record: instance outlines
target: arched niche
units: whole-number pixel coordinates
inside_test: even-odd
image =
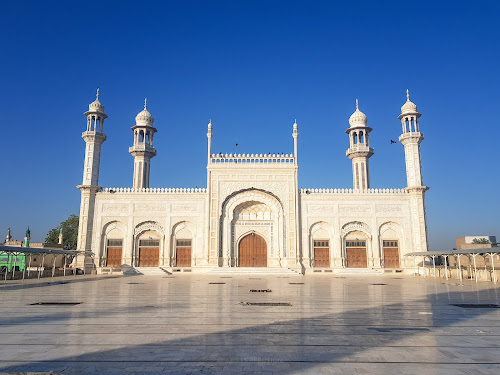
[[[183,267],[189,267],[194,264],[195,260],[196,238],[196,233],[193,224],[187,221],[182,221],[177,223],[172,227],[172,231],[170,251],[170,263],[172,266]]]
[[[403,262],[403,254],[402,250],[404,246],[403,242],[404,238],[403,228],[397,223],[390,221],[382,224],[379,228],[379,246],[381,254],[380,255],[382,266],[386,268],[400,268]]]
[[[156,222],[152,221],[146,221],[137,225],[134,230],[134,240],[133,263],[135,266],[144,267],[157,267],[163,264],[160,261],[164,245],[164,234],[165,236],[164,228]]]
[[[236,260],[237,256],[237,240],[244,231],[254,230],[264,235],[268,242],[268,249],[269,257],[275,259],[276,264],[270,264],[279,266],[281,257],[286,257],[285,240],[285,233],[286,233],[282,202],[275,196],[271,193],[257,189],[247,189],[230,195],[223,203],[220,224],[219,256],[224,258],[224,265],[233,266],[237,264]],[[247,229],[242,229],[243,225]]]
[[[330,224],[321,221],[313,224],[309,229],[309,249],[308,256],[310,260],[310,267],[330,267],[333,254],[334,232],[333,228]]]
[[[99,258],[98,262],[99,266],[111,266],[109,265],[117,266],[123,264],[124,251],[126,244],[127,227],[122,223],[116,220],[104,224],[101,235],[101,242],[98,256]],[[108,265],[108,260],[111,256],[112,262]],[[110,249],[111,254],[107,254],[109,249]],[[119,245],[119,241],[121,241],[121,245]],[[114,243],[110,243],[111,240]]]
[[[353,222],[349,222],[342,226],[341,234],[342,242],[342,253],[344,261],[344,267],[355,268],[368,268],[368,256],[371,252],[372,245],[371,243],[372,237],[369,226],[366,223],[358,221]]]

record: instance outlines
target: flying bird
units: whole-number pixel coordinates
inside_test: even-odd
[[[391,139],[390,141],[392,145],[393,144],[397,143],[397,142]]]

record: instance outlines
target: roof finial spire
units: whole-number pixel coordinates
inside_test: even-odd
[[[144,110],[148,109],[147,108],[147,98],[145,98],[144,105]]]
[[[98,87],[97,89],[96,98],[98,101],[100,93],[100,89]]]
[[[359,110],[358,99],[356,99],[356,110]]]
[[[407,101],[409,101],[409,90],[407,89],[406,91]]]

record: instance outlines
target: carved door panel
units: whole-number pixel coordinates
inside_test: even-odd
[[[347,263],[347,267],[352,268],[366,268],[367,266],[367,260],[366,247],[353,247],[351,248],[346,248]]]
[[[265,240],[260,236],[254,233],[245,236],[240,242],[239,247],[239,263],[240,267],[267,267],[267,246]]]
[[[108,247],[107,250],[107,265],[108,267],[117,266],[121,266],[122,262],[122,247]]]
[[[314,251],[314,266],[317,267],[330,267],[329,254],[329,249],[327,248],[315,248]]]
[[[159,247],[141,247],[139,250],[139,267],[158,267],[159,265]]]
[[[190,267],[191,265],[191,247],[177,247],[176,250],[176,266],[179,267]]]
[[[399,249],[397,240],[384,240],[383,243],[384,265],[385,268],[400,268],[399,257]]]

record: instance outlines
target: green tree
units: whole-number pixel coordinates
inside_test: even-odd
[[[484,238],[479,238],[481,239],[475,238],[472,240],[473,245],[474,244],[491,244],[491,243],[488,239]]]
[[[77,246],[77,241],[79,218],[77,215],[72,214],[66,221],[60,223],[59,226],[50,230],[45,239],[45,243],[57,244],[59,240],[59,234],[62,227],[63,239],[63,244],[66,249],[70,249],[74,250]]]

